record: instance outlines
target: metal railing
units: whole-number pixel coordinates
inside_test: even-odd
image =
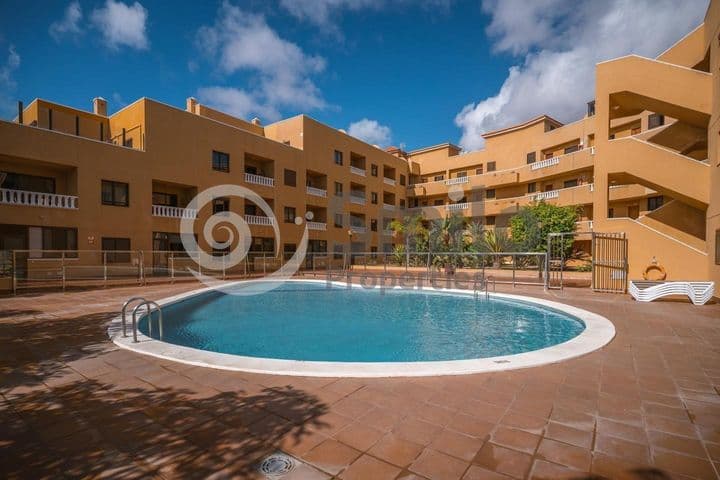
[[[78,197],[76,196],[18,190],[0,188],[0,204],[64,209],[78,209]]]
[[[138,330],[137,313],[142,306],[146,307],[146,313],[148,320],[148,336],[152,339],[152,307],[155,307],[155,309],[158,313],[159,339],[163,340],[163,322],[162,311],[160,307],[156,302],[142,299],[144,300],[134,308],[132,314],[133,343],[138,343],[137,330]]]

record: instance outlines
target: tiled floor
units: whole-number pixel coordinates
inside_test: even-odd
[[[289,478],[393,479],[622,478],[633,479],[718,478],[720,460],[720,304],[696,307],[683,302],[638,304],[625,297],[573,289],[545,294],[538,287],[516,288],[517,292],[560,300],[604,315],[615,323],[618,337],[607,347],[582,358],[550,366],[504,373],[465,376],[404,379],[369,379],[298,378],[228,372],[172,363],[118,349],[106,339],[105,324],[127,297],[140,292],[153,299],[194,288],[185,284],[0,298],[0,475],[4,478],[111,477],[256,478],[257,460],[280,450],[304,462]]]

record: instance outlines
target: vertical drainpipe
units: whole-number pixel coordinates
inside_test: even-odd
[[[75,122],[75,135],[78,136],[79,136],[80,130],[80,126],[79,128],[80,123],[80,119],[79,116],[76,115]]]
[[[49,130],[53,130],[53,111],[54,110],[50,109],[48,111],[48,128]]]
[[[22,125],[23,123],[23,103],[22,101],[18,101],[18,123]]]

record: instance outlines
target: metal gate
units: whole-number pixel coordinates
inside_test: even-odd
[[[626,293],[627,289],[628,265],[628,242],[624,232],[619,233],[593,233],[592,238],[592,290],[599,292]]]

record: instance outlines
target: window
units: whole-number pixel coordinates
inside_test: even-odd
[[[487,189],[486,191],[486,195],[485,195],[487,199],[493,199],[496,197],[496,193],[495,189]]]
[[[333,250],[334,254],[333,256],[334,260],[343,259],[344,255],[344,248],[342,244],[336,244],[333,246]]]
[[[371,164],[371,175],[375,177],[379,176],[378,175],[378,166],[375,164]]]
[[[438,199],[434,200],[434,205],[436,206],[440,206],[444,204],[444,201],[441,199]]]
[[[564,188],[569,188],[578,186],[578,180],[576,179],[572,179],[574,180],[570,180],[564,181]]]
[[[372,258],[376,258],[377,254],[376,256],[378,250],[377,246],[371,246],[370,248],[371,256]]]
[[[720,265],[720,229],[719,229],[715,231],[715,263],[716,265]]]
[[[371,203],[373,204],[377,204],[378,202],[378,194],[375,192],[371,192]]]
[[[494,226],[496,222],[496,217],[494,216],[486,216],[485,219],[485,224],[490,226]]]
[[[544,158],[546,159],[550,159],[553,158],[554,154],[554,152],[547,152],[544,154]]]
[[[230,201],[228,198],[217,198],[213,200],[212,208],[213,214],[224,212],[230,211],[229,205]]]
[[[295,171],[293,170],[288,169],[284,169],[284,183],[286,186],[290,186],[295,187],[296,185],[296,178],[297,176]]]
[[[212,169],[218,171],[225,172],[229,172],[229,154],[223,152],[215,151],[213,149],[212,156]]]
[[[51,177],[47,177],[14,173],[12,172],[0,172],[6,174],[5,180],[2,183],[2,188],[13,190],[18,190],[45,193],[55,193],[55,179]]]
[[[528,194],[536,192],[536,183],[529,183],[527,186],[527,192]]]
[[[467,177],[467,171],[461,171],[456,173],[458,178],[462,178]]]
[[[535,162],[536,160],[536,152],[531,152],[526,154],[526,162],[527,164],[531,164]]]
[[[587,103],[587,116],[590,117],[595,115],[595,100],[594,100]]]
[[[177,207],[178,205],[178,200],[176,194],[171,194],[160,192],[152,192],[152,204],[155,205]]]
[[[377,219],[371,219],[371,225],[370,223],[371,231],[377,231]]]
[[[131,258],[130,249],[130,238],[112,238],[102,237],[102,250],[107,251],[105,255],[108,263],[129,263]]]
[[[664,125],[664,115],[660,114],[652,114],[648,116],[648,129],[652,129]]]
[[[494,161],[490,161],[492,162],[487,162],[487,171],[490,172],[495,171],[496,169],[496,162]]]
[[[185,251],[179,233],[159,232],[153,232],[153,250],[158,251]]]
[[[434,176],[434,181],[440,181],[444,180],[444,175],[438,175]]]
[[[657,196],[653,197],[649,197],[647,200],[647,206],[649,211],[655,210],[663,205],[663,200],[664,200],[663,196]]]
[[[340,197],[344,196],[343,195],[343,184],[338,182],[335,182],[335,196]]]
[[[337,228],[342,228],[343,226],[343,217],[342,213],[335,213],[334,216],[334,226]]]
[[[336,150],[334,152],[334,160],[335,164],[339,165],[343,165],[343,152]]]
[[[483,165],[481,165],[477,168],[476,169],[476,175],[482,175],[483,173]]]
[[[284,207],[284,222],[287,223],[293,223],[295,222],[296,214],[296,209],[293,207],[286,207],[288,206]]]
[[[579,145],[576,144],[565,148],[564,150],[564,154],[567,154],[572,153],[579,150]]]
[[[401,174],[400,174],[399,178],[399,182],[401,186],[405,186],[406,184],[406,179],[405,175]]]
[[[102,192],[101,197],[102,204],[106,205],[121,206],[127,207],[129,204],[129,187],[128,183],[116,182],[112,181],[102,180],[101,188]]]
[[[296,244],[292,243],[285,243],[283,246],[283,251],[286,253],[294,253],[296,250],[297,249]]]
[[[405,199],[400,199],[399,202],[399,207],[402,209],[404,209],[406,205]]]
[[[251,245],[250,251],[259,252],[267,252],[274,253],[274,238],[253,237]]]
[[[614,208],[609,208],[608,211],[608,218],[614,218]]]

